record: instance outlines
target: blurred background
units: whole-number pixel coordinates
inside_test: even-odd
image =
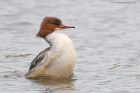
[[[140,0],[0,0],[0,89],[1,93],[140,93]],[[76,47],[77,53],[77,61],[74,73],[73,79],[69,81],[61,80],[63,81],[37,80],[31,80],[25,79],[24,75],[27,72],[31,62],[39,52],[45,49],[48,45],[45,41],[35,36],[39,30],[40,24],[42,20],[46,16],[53,16],[62,19],[63,24],[76,26],[76,29],[68,29],[64,31],[59,31],[59,33],[63,33],[69,36],[73,41]]]

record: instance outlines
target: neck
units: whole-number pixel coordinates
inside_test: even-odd
[[[46,42],[50,45],[51,49],[51,51],[57,52],[56,51],[58,52],[59,51],[66,51],[64,52],[69,51],[73,51],[74,50],[74,46],[71,40],[67,35],[59,33],[54,32],[50,34],[45,38],[44,38]]]
[[[51,42],[46,38],[43,39],[50,45],[51,48],[52,46],[52,42]]]
[[[48,35],[54,31],[52,31],[40,30],[37,34],[38,37],[44,38]]]
[[[47,36],[44,38],[47,43],[53,48],[63,48],[62,45],[69,45],[69,43],[71,43],[70,37],[69,39],[68,36],[65,35],[60,33],[52,32],[54,33],[51,33]]]

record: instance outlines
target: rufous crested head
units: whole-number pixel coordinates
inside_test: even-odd
[[[55,17],[45,17],[42,23],[41,24],[39,32],[37,34],[38,37],[40,37],[44,38],[49,34],[53,32],[58,29],[63,29],[72,28],[76,28],[73,26],[67,26],[63,25],[60,19]]]

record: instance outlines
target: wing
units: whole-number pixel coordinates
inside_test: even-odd
[[[38,54],[36,57],[31,63],[29,70],[33,69],[35,67],[43,60],[46,53],[47,52],[51,49],[49,48],[51,47],[47,48]]]

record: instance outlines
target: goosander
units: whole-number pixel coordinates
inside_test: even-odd
[[[26,75],[26,78],[33,78],[46,77],[52,79],[58,79],[67,78],[71,78],[76,60],[76,56],[75,49],[74,45],[70,38],[66,35],[54,32],[55,31],[59,29],[76,28],[73,26],[67,26],[63,25],[60,19],[53,17],[45,17],[42,23],[41,24],[39,32],[38,31],[37,36],[43,38],[50,46],[36,56],[36,57],[32,62],[30,66],[29,70]]]

